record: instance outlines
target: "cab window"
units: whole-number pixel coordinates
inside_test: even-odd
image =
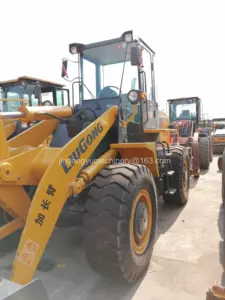
[[[56,93],[56,105],[58,106],[62,106],[63,104],[63,98],[62,91],[61,90],[57,90]]]

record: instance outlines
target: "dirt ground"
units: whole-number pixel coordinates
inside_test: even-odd
[[[186,207],[177,209],[166,205],[160,199],[160,206],[158,226],[158,233],[150,268],[143,279],[133,288],[115,285],[96,274],[89,267],[84,257],[80,235],[76,230],[57,230],[52,237],[45,255],[47,260],[52,259],[55,265],[52,270],[45,272],[37,271],[36,276],[40,278],[44,284],[50,300],[131,300],[160,300],[164,299],[171,300],[196,300],[202,300],[206,298],[206,291],[214,284],[225,284],[222,265],[223,249],[223,206],[221,206],[221,174],[217,170],[217,157],[215,157],[209,171],[203,173],[197,181],[192,179],[189,201]],[[10,265],[13,259],[13,253],[0,257],[0,275],[6,278],[10,277]]]

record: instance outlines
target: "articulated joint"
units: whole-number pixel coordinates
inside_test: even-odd
[[[1,164],[0,165],[0,176],[2,180],[7,181],[15,181],[15,178],[14,177],[12,165],[6,162]]]

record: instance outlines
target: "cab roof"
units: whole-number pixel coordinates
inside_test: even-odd
[[[196,96],[197,97],[185,97],[179,98],[169,99],[166,101],[171,102],[180,101],[191,100],[195,100],[200,101],[201,99],[200,98]]]
[[[52,85],[58,87],[65,87],[65,85],[58,83],[50,81],[37,78],[28,76],[22,76],[15,79],[13,79],[4,81],[0,81],[0,86],[7,85],[11,85],[18,84],[22,81],[25,81],[31,84],[34,83],[38,82],[37,81],[42,85]]]

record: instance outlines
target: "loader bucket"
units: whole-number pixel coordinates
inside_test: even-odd
[[[5,279],[0,279],[0,300],[15,300],[22,299],[26,300],[30,299],[35,300],[49,300],[49,298],[45,290],[43,283],[39,279],[35,280],[28,284],[24,286],[17,284]]]

